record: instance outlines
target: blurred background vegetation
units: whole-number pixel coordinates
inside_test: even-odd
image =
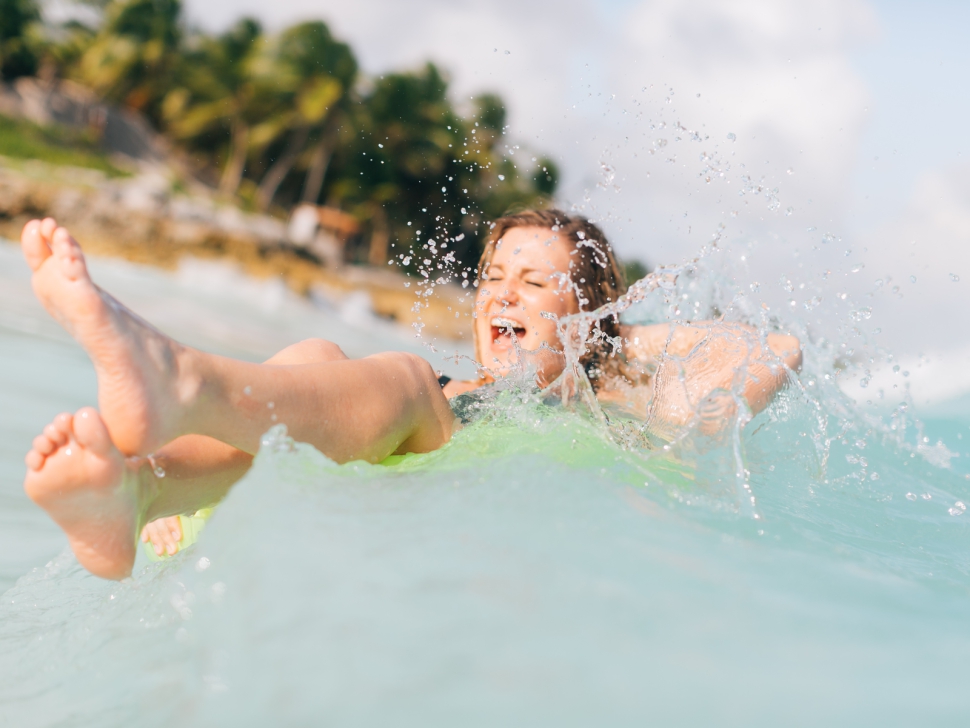
[[[358,257],[376,259],[395,258],[432,237],[448,243],[460,268],[475,266],[488,221],[512,209],[545,204],[555,192],[559,173],[551,159],[514,145],[506,136],[506,108],[498,95],[483,93],[457,105],[449,95],[447,75],[433,65],[371,77],[362,74],[352,49],[332,35],[324,21],[305,22],[276,33],[267,33],[257,21],[245,17],[221,35],[210,35],[187,25],[178,0],[114,0],[85,2],[85,21],[46,22],[36,0],[0,0],[0,74],[7,84],[22,76],[34,76],[47,84],[66,79],[88,87],[104,101],[139,112],[171,143],[194,177],[237,206],[285,218],[299,202],[339,208],[356,219],[370,244]],[[103,166],[90,139],[65,135],[22,122],[0,121],[0,155],[44,158],[56,163],[58,152],[86,162],[84,166]]]

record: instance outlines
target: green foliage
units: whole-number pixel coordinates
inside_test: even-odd
[[[0,156],[19,159],[33,159],[57,165],[66,165],[94,169],[104,172],[110,176],[121,176],[125,174],[115,167],[99,149],[96,141],[84,134],[71,133],[59,128],[42,127],[27,121],[0,116]]]
[[[349,46],[334,39],[325,23],[314,21],[299,24],[284,31],[272,45],[260,69],[271,78],[275,95],[275,106],[261,124],[253,129],[253,143],[256,150],[264,151],[268,164],[260,180],[255,200],[261,210],[269,207],[281,186],[294,170],[308,170],[304,176],[308,179],[313,176],[313,168],[326,165],[333,152],[337,122],[344,117],[357,75],[358,65]],[[304,197],[313,202],[319,194],[320,185],[316,184],[314,193]],[[301,165],[301,154],[310,160]]]
[[[621,261],[621,265],[626,283],[630,285],[641,279],[650,272],[649,268],[642,262],[633,258],[632,260]]]
[[[477,99],[475,116],[463,119],[448,100],[446,79],[432,63],[417,72],[387,75],[377,80],[371,92],[360,98],[342,134],[326,195],[330,202],[351,210],[361,218],[377,218],[390,234],[392,255],[408,270],[418,270],[420,258],[410,253],[429,247],[428,241],[446,242],[458,268],[472,268],[477,262],[488,221],[515,207],[523,207],[541,202],[542,192],[536,188],[530,173],[519,170],[517,163],[499,153],[505,112],[500,100],[491,94]]]
[[[183,50],[173,70],[173,81],[162,98],[159,113],[163,129],[192,151],[199,151],[209,164],[217,163],[224,168],[219,187],[227,194],[235,193],[241,181],[250,144],[250,129],[253,123],[267,114],[275,102],[275,95],[269,79],[265,74],[261,78],[255,70],[264,41],[261,25],[253,19],[244,18],[218,37],[199,36],[192,38]]]
[[[107,5],[104,12],[104,22],[71,71],[78,80],[88,85],[107,99],[143,111],[153,120],[158,121],[158,106],[173,81],[172,72],[177,63],[182,39],[181,4],[178,0],[118,0]]]
[[[503,134],[505,128],[506,114],[506,110],[501,98],[493,94],[483,94],[476,99],[476,117],[479,121],[481,126]]]
[[[8,81],[21,76],[34,74],[37,69],[37,57],[31,43],[30,32],[31,26],[40,19],[39,7],[34,0],[0,0],[0,74],[3,80]]]
[[[533,177],[533,183],[537,191],[542,195],[551,196],[555,191],[558,185],[560,174],[557,166],[550,158],[542,157],[538,161]]]
[[[299,24],[284,31],[279,37],[275,60],[278,68],[289,75],[288,84],[291,88],[297,88],[307,80],[322,76],[331,77],[341,84],[344,89],[349,89],[356,79],[358,68],[357,62],[349,46],[333,38],[327,25],[319,20]]]

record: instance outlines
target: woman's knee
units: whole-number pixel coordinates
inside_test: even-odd
[[[267,364],[288,365],[306,364],[337,361],[349,359],[337,344],[323,339],[307,339],[285,348],[266,361]]]

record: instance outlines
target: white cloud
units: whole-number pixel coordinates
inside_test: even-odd
[[[946,352],[964,347],[970,338],[970,318],[965,313],[970,306],[970,163],[927,172],[918,179],[909,202],[896,217],[863,238],[862,242],[869,248],[868,278],[886,280],[876,304],[878,322],[886,333],[887,343],[938,359]]]

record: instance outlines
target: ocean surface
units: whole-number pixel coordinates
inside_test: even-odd
[[[32,438],[56,413],[95,403],[95,376],[83,352],[44,313],[30,295],[28,272],[14,245],[0,246],[0,726],[566,726],[964,726],[970,724],[970,479],[970,401],[956,396],[928,407],[860,407],[841,391],[833,361],[806,341],[806,366],[797,381],[742,430],[713,438],[687,437],[668,449],[639,446],[581,408],[557,406],[513,385],[496,393],[445,449],[390,467],[334,463],[277,429],[267,434],[254,467],[217,510],[199,543],[165,563],[137,562],[133,577],[117,584],[91,577],[78,567],[58,530],[22,493],[23,458]],[[375,319],[360,299],[342,305],[298,299],[276,284],[252,282],[224,267],[192,262],[173,274],[102,259],[91,264],[95,280],[160,328],[194,346],[256,360],[309,335],[333,339],[356,356],[391,348],[428,353],[412,333]]]

